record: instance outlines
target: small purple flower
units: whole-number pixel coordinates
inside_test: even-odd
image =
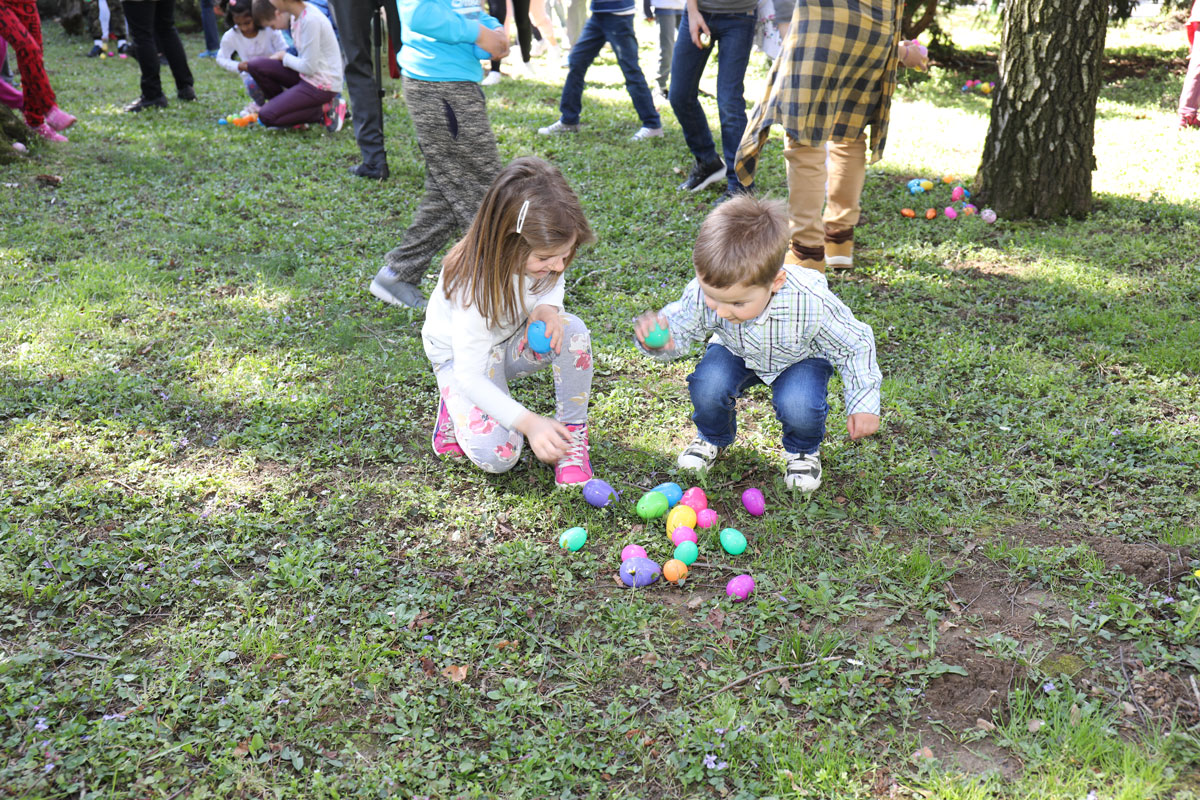
[[[315,621],[315,614],[311,614],[305,618],[307,622],[311,624]]]
[[[47,569],[53,569],[53,567],[52,563],[48,560],[44,560],[43,562],[43,566]]]
[[[735,733],[740,733],[746,730],[747,725],[741,724],[735,731]]]
[[[1120,436],[1122,432],[1119,428],[1115,428],[1111,431],[1111,435],[1114,437]]]
[[[723,770],[727,768],[728,764],[724,761],[720,761],[716,766],[716,770]]]
[[[360,573],[360,569],[359,568],[355,568],[353,572],[353,576],[357,577]]]
[[[36,722],[34,726],[34,731],[43,731],[48,730],[49,727],[46,723],[46,718],[42,717],[39,717]]]
[[[286,705],[290,702],[288,698],[283,698],[278,701],[278,705]]]
[[[1165,596],[1160,601],[1160,605],[1165,605],[1172,604],[1176,602],[1174,597],[1169,596]]]
[[[110,721],[114,720],[119,721],[123,721],[126,719],[126,715],[122,713],[115,713],[111,714],[106,714],[102,716],[102,720],[106,721]]]
[[[714,731],[718,736],[722,736],[723,735],[727,732],[726,729],[722,728],[716,728],[718,729],[714,729]]]
[[[709,754],[704,757],[703,763],[706,768],[712,769],[716,767],[717,763],[717,757],[713,754]]]
[[[52,762],[46,764],[43,768],[44,774],[48,774],[54,769],[56,765]]]
[[[1044,692],[1048,694],[1055,691],[1057,686],[1052,682],[1048,681],[1043,684],[1043,688]]]
[[[426,641],[433,641],[434,637],[431,635],[425,635],[421,638]]]

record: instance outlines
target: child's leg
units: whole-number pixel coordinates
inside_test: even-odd
[[[793,454],[818,453],[825,433],[825,425],[828,412],[827,393],[828,382],[833,370],[830,362],[821,358],[810,358],[794,364],[777,377],[772,384],[772,401],[776,415],[783,428],[783,444],[786,451]]]
[[[413,220],[405,232],[403,242],[385,256],[385,268],[403,282],[417,284],[429,269],[432,259],[453,234],[469,226],[487,189],[501,167],[496,141],[488,119],[485,99],[478,85],[471,82],[444,82],[424,81],[403,77],[402,84],[405,101],[416,132],[417,141],[426,163],[425,191]]]
[[[627,91],[643,126],[653,129],[662,128],[660,115],[655,108],[652,95],[638,61],[638,44],[635,33],[634,24],[635,15],[605,14],[604,26],[607,38],[612,47],[624,77]]]
[[[732,444],[736,436],[736,401],[747,388],[762,382],[758,376],[746,366],[745,361],[720,344],[708,344],[704,355],[694,371],[687,379],[694,410],[692,417],[702,438],[711,444],[721,448]]]
[[[445,404],[454,428],[454,437],[470,461],[488,473],[502,473],[512,468],[520,458],[524,438],[521,433],[503,427],[454,389],[453,362],[447,362],[435,368],[441,399]],[[501,363],[504,359],[505,345],[494,348],[489,364],[489,373],[495,383],[507,393],[508,389]]]
[[[865,136],[853,142],[831,142],[828,147],[829,164],[828,169],[828,200],[823,217],[826,257],[829,265],[836,268],[852,266],[853,240],[853,231],[860,218],[860,200],[865,180],[866,162],[866,141]]]
[[[560,100],[560,119],[565,124],[573,125],[579,123],[586,72],[607,41],[604,30],[598,17],[612,16],[607,14],[594,15],[587,20],[579,37],[573,44],[568,59],[568,73],[564,83]]]
[[[1190,56],[1189,63],[1183,84],[1179,104],[1179,114],[1181,119],[1188,117],[1195,117],[1200,109],[1200,42],[1193,41]]]
[[[657,85],[660,91],[664,96],[668,94],[673,52],[676,45],[676,36],[681,16],[675,11],[663,9],[656,9],[656,19],[659,36],[659,56],[657,76]]]
[[[178,93],[182,96],[193,89],[194,80],[189,66],[187,56],[174,21],[175,3],[161,0],[151,3],[156,7],[154,19],[154,38],[168,62]]]
[[[296,84],[274,98],[259,109],[259,118],[265,126],[288,127],[301,124],[320,124],[323,119],[323,106],[337,96],[335,92],[319,89],[303,80],[298,80]]]
[[[522,60],[527,63],[531,58],[532,38],[532,27],[530,19],[530,0],[512,0],[514,19]]]
[[[248,60],[247,65],[247,71],[243,75],[250,75],[268,101],[277,96],[300,81],[300,77],[297,72],[285,66],[277,59],[264,57]]]
[[[488,13],[498,21],[504,28],[507,34],[507,0],[488,0]],[[499,72],[501,63],[501,59],[491,59],[491,70],[494,72]]]
[[[788,185],[790,248],[786,261],[815,269],[825,272],[824,231],[821,215],[826,195],[826,152],[824,147],[814,147],[802,144],[787,136],[784,152]]]
[[[107,42],[110,29],[110,24],[111,16],[110,9],[106,0],[96,0],[99,20],[99,39],[103,42]]]
[[[246,91],[254,103],[260,107],[266,104],[267,100],[266,96],[253,77],[247,70],[239,73],[241,77]]]
[[[520,335],[513,337],[505,356],[505,376],[509,381],[551,366],[556,396],[556,419],[568,425],[586,424],[591,385],[594,371],[590,334],[585,324],[575,315],[563,312],[560,316],[563,326],[561,352],[538,355],[528,348],[518,354],[516,347],[520,340]]]
[[[530,15],[534,25],[544,38],[552,50],[557,50],[558,44],[552,21],[547,13],[546,8],[545,0],[532,0],[530,7]]]
[[[45,115],[57,102],[44,67],[40,30],[40,23],[35,0],[18,3],[0,3],[0,37],[9,42],[15,52],[21,77],[24,100],[24,117],[29,126],[38,128],[45,120]]]

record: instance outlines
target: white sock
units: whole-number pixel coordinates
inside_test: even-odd
[[[98,47],[102,47],[104,45],[103,44],[102,40],[98,39],[94,39],[94,46]]]

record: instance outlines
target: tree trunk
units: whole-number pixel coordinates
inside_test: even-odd
[[[1006,0],[999,66],[1000,83],[995,93],[981,166],[976,179],[976,195],[1004,218],[1054,218],[1064,216],[1085,217],[1092,208],[1091,186],[1095,160],[1093,152],[1096,106],[1100,85],[1100,69],[1109,10],[1109,0]]]

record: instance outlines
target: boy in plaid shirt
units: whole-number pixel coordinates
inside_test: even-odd
[[[790,236],[784,204],[740,194],[716,208],[703,222],[692,254],[696,277],[685,288],[680,299],[635,321],[635,336],[641,349],[663,361],[684,355],[695,342],[708,340],[704,355],[688,380],[698,434],[677,458],[680,469],[705,470],[736,437],[736,401],[748,387],[762,383],[771,386],[773,406],[783,429],[787,486],[811,493],[821,486],[820,445],[825,433],[827,383],[835,365],[843,381],[850,439],[861,439],[878,431],[882,378],[876,360],[872,327],[856,319],[850,309],[829,290],[824,274],[782,261]],[[670,331],[667,343],[655,349],[646,344],[646,337],[657,325]]]

